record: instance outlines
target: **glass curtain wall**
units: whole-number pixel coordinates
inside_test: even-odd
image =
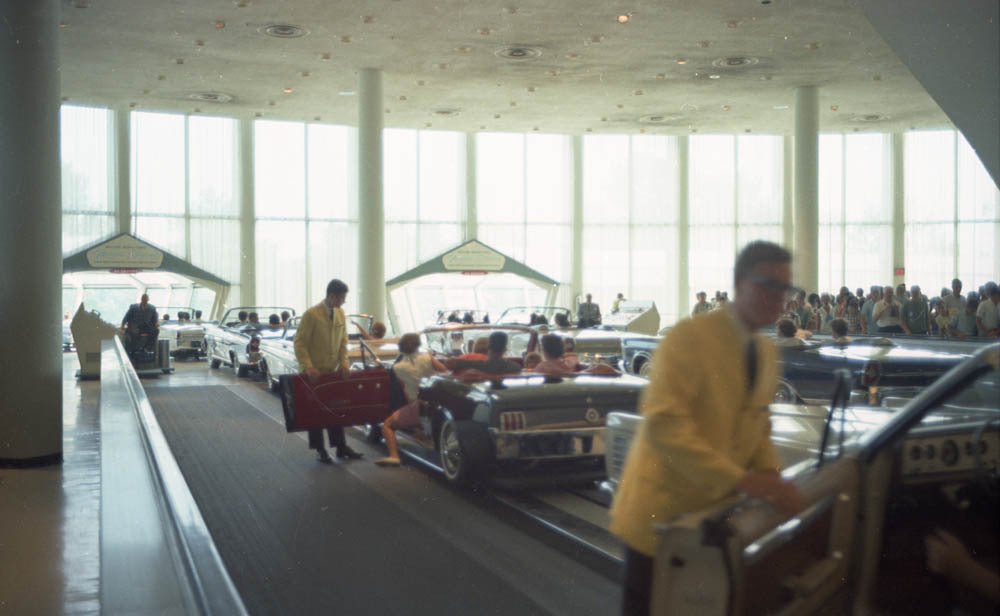
[[[822,134],[819,141],[819,291],[835,293],[842,286],[868,288],[873,285],[890,285],[893,279],[891,136],[886,134]]]
[[[228,304],[234,306],[240,296],[240,212],[238,182],[238,157],[236,137],[236,120],[230,118],[142,112],[132,112],[131,119],[132,226],[136,236],[230,282]],[[190,300],[194,308],[209,312],[214,298],[212,292],[196,289]]]
[[[677,255],[679,198],[677,147],[675,138],[660,136],[601,135],[584,137],[583,143],[583,292],[592,294],[606,312],[619,292],[634,300],[654,300],[661,317],[661,327],[677,320]]]
[[[385,226],[384,247],[386,281],[458,245],[462,242],[466,208],[465,185],[465,134],[456,132],[386,129],[383,134],[383,175]]]
[[[61,106],[61,149],[62,219],[62,251],[67,255],[86,245],[113,235],[116,229],[115,212],[115,172],[112,115],[109,109],[66,105]]]
[[[571,307],[570,287],[572,262],[572,213],[573,209],[572,156],[572,142],[570,137],[560,135],[495,133],[478,133],[476,139],[476,200],[478,240],[559,282],[558,305]],[[511,298],[511,305],[524,304],[526,299]]]
[[[919,284],[928,296],[938,295],[942,287],[950,288],[951,279],[957,277],[963,280],[965,292],[975,290],[987,281],[999,278],[1000,258],[997,247],[1000,242],[1000,197],[996,186],[963,136],[955,131],[916,131],[905,134],[904,146],[905,242],[906,284]]]
[[[289,306],[299,314],[325,297],[327,283],[333,278],[340,278],[352,289],[357,290],[358,237],[356,129],[340,126],[257,120],[254,125],[254,170],[255,186],[256,296],[258,305]],[[344,308],[349,313],[356,310],[357,293],[349,293]]]
[[[689,138],[689,240],[687,306],[696,303],[696,292],[705,291],[711,299],[718,290],[732,298],[733,275],[732,270],[736,254],[746,244],[757,239],[783,243],[784,164],[782,137],[772,136],[697,135]]]

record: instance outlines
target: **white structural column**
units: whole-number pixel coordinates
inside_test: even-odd
[[[252,119],[239,119],[238,124],[238,174],[240,185],[240,248],[241,252],[240,269],[241,298],[231,300],[238,301],[240,305],[251,306],[256,304],[255,201],[254,140],[254,124]]]
[[[571,293],[574,311],[576,301],[583,293],[583,176],[583,154],[582,137],[578,135],[572,137],[573,193],[573,206],[571,223],[572,229]]]
[[[359,78],[358,184],[359,188],[359,255],[358,308],[380,320],[385,320],[384,231],[383,176],[383,149],[382,132],[383,126],[382,73],[376,69],[367,68],[360,71]]]
[[[783,245],[790,250],[794,245],[794,172],[795,168],[794,161],[794,138],[787,134],[783,139],[783,214],[782,218],[783,236]]]
[[[892,223],[893,287],[905,282],[905,231],[904,156],[903,145],[904,137],[902,133],[892,133],[891,140],[892,213]],[[956,243],[955,253],[958,252]]]
[[[677,278],[678,282],[677,295],[678,304],[677,309],[678,320],[688,315],[691,306],[689,272],[689,166],[689,137],[680,135],[677,139],[678,181],[678,247]]]
[[[478,230],[477,183],[476,134],[470,132],[465,135],[466,150],[465,184],[466,206],[466,213],[464,233],[464,240],[468,241],[477,238]]]
[[[117,227],[118,233],[131,233],[131,175],[130,171],[131,155],[131,111],[126,107],[119,107],[112,111],[114,119],[113,159],[109,167],[115,170]]]
[[[803,86],[796,89],[795,132],[795,158],[794,248],[793,279],[795,284],[809,292],[818,290],[818,132],[819,128],[818,89],[814,86]]]
[[[35,465],[57,463],[62,460],[62,382],[61,323],[62,225],[61,198],[60,175],[60,94],[58,48],[59,1],[55,0],[0,0],[0,10],[4,23],[4,34],[0,38],[0,158],[0,214],[5,223],[0,226],[0,318],[18,325],[7,330],[0,359],[0,465]]]

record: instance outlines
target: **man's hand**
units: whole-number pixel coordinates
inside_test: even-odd
[[[771,471],[751,471],[746,473],[739,482],[739,487],[750,495],[761,498],[781,513],[788,515],[793,515],[805,509],[805,503],[802,495],[795,484],[782,478],[778,471]]]
[[[315,367],[311,367],[306,369],[306,374],[308,378],[311,383],[315,383],[319,378],[321,373]]]

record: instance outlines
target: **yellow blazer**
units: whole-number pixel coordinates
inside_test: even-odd
[[[767,405],[772,401],[777,385],[776,349],[768,339],[755,335],[757,359],[754,391],[746,390],[746,353],[738,327],[725,308],[677,323],[660,344],[654,356],[652,377],[640,401],[640,412],[645,418],[631,446],[611,511],[611,531],[633,549],[653,557],[659,544],[654,525],[668,522],[674,515],[703,509],[734,491],[737,483],[747,469],[778,469],[781,464],[770,438],[770,420]]]
[[[329,309],[323,301],[304,312],[294,339],[295,354],[302,372],[314,367],[321,372],[332,372],[340,368],[346,372],[348,368],[346,318],[341,308],[334,308],[332,321],[329,315]]]

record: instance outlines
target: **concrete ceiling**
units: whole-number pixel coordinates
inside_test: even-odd
[[[63,0],[60,33],[62,95],[67,102],[152,110],[357,124],[358,69],[375,68],[382,70],[386,127],[583,134],[587,132],[686,134],[698,132],[792,134],[796,87],[818,85],[821,131],[838,131],[952,127],[950,121],[864,17],[854,0],[665,0],[658,1],[532,0],[483,1],[431,0]],[[269,26],[297,26],[303,35],[281,39],[265,33]],[[528,57],[504,58],[512,50]]]

